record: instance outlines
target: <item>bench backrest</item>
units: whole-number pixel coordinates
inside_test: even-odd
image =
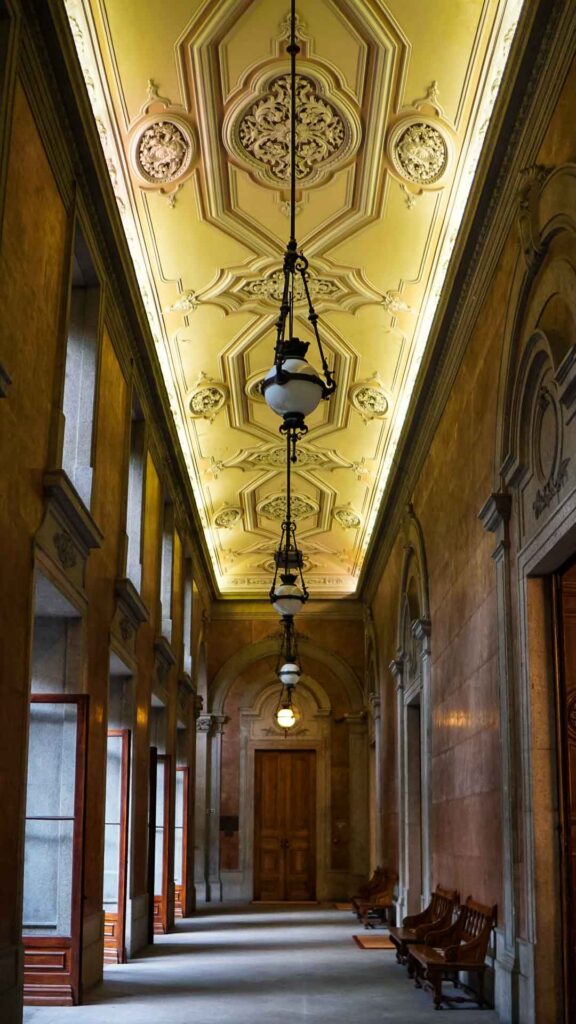
[[[461,908],[458,923],[457,933],[460,944],[475,943],[475,948],[479,959],[483,960],[485,956],[491,931],[496,922],[497,907],[480,904],[469,897]]]
[[[444,890],[441,886],[437,886],[431,897],[431,901],[429,909],[429,919],[430,923],[439,921],[449,914],[459,902],[459,893],[455,890]]]

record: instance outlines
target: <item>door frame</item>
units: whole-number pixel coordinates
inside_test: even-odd
[[[165,934],[168,929],[169,905],[170,893],[174,887],[170,885],[169,868],[170,836],[170,825],[172,818],[172,754],[156,754],[156,765],[164,764],[164,792],[163,807],[164,813],[162,855],[163,860],[162,869],[162,893],[157,895],[154,890],[154,875],[152,875],[153,929],[155,934]],[[154,851],[157,823],[156,818],[154,814]]]
[[[296,746],[291,745],[287,747],[258,747],[254,752],[254,777],[253,781],[254,801],[253,830],[253,844],[254,854],[252,884],[252,899],[255,900],[256,882],[257,853],[256,832],[257,819],[256,812],[256,771],[258,755],[271,754],[277,754],[289,756],[303,753],[312,754],[314,758],[314,798],[313,813],[314,819],[312,823],[310,846],[311,844],[311,856],[313,868],[313,901],[317,902],[317,883],[318,873],[316,840],[317,836],[317,822],[316,818],[317,812],[317,785],[318,771],[316,750],[311,746],[300,745]],[[285,898],[280,902],[302,902],[296,900],[290,901]]]
[[[107,935],[107,926],[113,925],[111,921],[106,922],[106,914],[104,910],[104,963],[127,963],[126,940],[126,912],[129,833],[130,795],[130,785],[131,731],[128,727],[124,729],[107,729],[107,737],[121,737],[121,780],[119,860],[117,912],[115,926],[111,935]],[[107,959],[106,953],[115,951],[117,959]],[[107,945],[107,938],[116,940]]]
[[[71,921],[70,936],[22,936],[24,952],[24,1005],[80,1005],[82,996],[83,888],[86,787],[87,771],[88,719],[89,696],[84,694],[69,694],[60,692],[53,694],[46,693],[29,695],[29,704],[73,704],[77,705],[74,818],[71,893]]]
[[[188,821],[188,802],[190,771],[189,766],[185,765],[176,765],[176,773],[181,773],[183,778],[182,787],[182,816],[183,820],[182,825],[182,863],[181,867],[182,881],[178,886],[174,881],[174,889],[175,917],[184,917],[186,912],[187,900],[187,851],[188,829],[187,825]],[[176,807],[176,792],[174,802]]]

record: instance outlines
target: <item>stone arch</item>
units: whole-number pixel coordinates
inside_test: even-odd
[[[276,658],[279,645],[279,636],[273,635],[242,648],[232,655],[218,671],[209,686],[210,694],[209,698],[212,711],[216,714],[222,714],[227,693],[231,685],[241,672],[250,665],[267,657]],[[299,638],[299,647],[304,663],[307,656],[328,667],[341,682],[348,697],[351,711],[360,712],[363,707],[363,691],[362,684],[354,670],[340,657],[305,638]]]
[[[283,750],[311,749],[316,751],[317,794],[317,894],[320,899],[338,898],[338,894],[344,894],[367,873],[367,725],[361,681],[353,670],[338,656],[304,637],[298,640],[304,671],[295,691],[295,704],[301,704],[302,717],[287,736],[274,724],[274,709],[281,689],[275,671],[279,637],[272,635],[239,650],[218,670],[210,684],[210,717],[224,725],[220,741],[223,760],[224,791],[231,792],[229,780],[236,778],[237,794],[231,799],[235,806],[221,812],[239,816],[239,836],[233,865],[220,871],[219,886],[225,899],[251,899],[253,894],[254,850],[254,776],[256,752],[260,750],[278,749]],[[334,844],[347,843],[347,863],[334,861]],[[212,836],[209,859],[215,863],[217,858],[216,836]],[[337,781],[343,768],[346,783],[338,788]],[[216,791],[213,787],[211,806],[217,806]],[[321,676],[325,667],[327,679]]]

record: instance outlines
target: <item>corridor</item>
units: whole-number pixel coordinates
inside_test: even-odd
[[[75,1008],[47,1007],[25,1009],[25,1024],[229,1024],[253,1024],[261,1019],[269,1024],[296,1024],[302,1020],[316,1024],[387,1024],[417,1024],[441,1020],[428,993],[415,990],[396,961],[392,950],[361,951],[351,937],[360,931],[351,914],[329,908],[265,909],[255,906],[212,907],[195,919],[178,923],[176,932],[159,938],[147,955],[122,966],[105,970],[105,982],[87,995],[87,1005]],[[442,1009],[451,1022],[494,1024],[499,1019],[494,1011],[481,1011],[470,1001],[460,1008]],[[452,997],[451,984],[445,990]]]

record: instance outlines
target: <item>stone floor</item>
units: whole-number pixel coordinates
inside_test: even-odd
[[[493,1011],[480,1011],[473,1002],[456,1003],[435,1013],[430,994],[415,989],[390,950],[359,950],[351,936],[360,930],[350,914],[327,907],[273,908],[258,906],[211,907],[195,919],[177,923],[177,932],[161,937],[146,955],[125,965],[106,969],[104,983],[88,994],[85,1006],[72,1008],[26,1008],[25,1024],[233,1024],[297,1024],[303,1020],[311,1024],[415,1024],[441,1021],[443,1015],[455,1024],[496,1024],[498,1017]],[[448,983],[447,995],[454,991]]]

